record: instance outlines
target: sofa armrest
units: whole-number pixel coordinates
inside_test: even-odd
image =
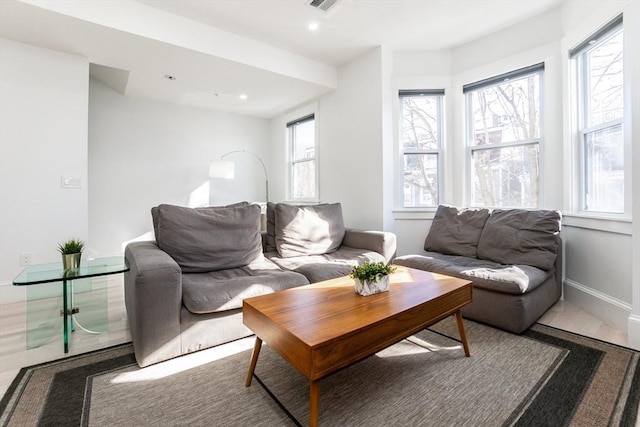
[[[346,229],[342,245],[353,248],[364,249],[376,252],[384,256],[386,262],[388,263],[395,257],[397,244],[395,234],[390,232],[376,231],[366,231],[351,229]]]
[[[137,362],[142,367],[177,356],[181,354],[180,323],[180,315],[182,303],[182,271],[176,262],[153,242],[135,242],[126,246],[125,253],[130,269],[124,276],[125,304]]]

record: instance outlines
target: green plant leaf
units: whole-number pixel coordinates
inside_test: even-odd
[[[73,238],[58,244],[58,251],[62,254],[70,254],[81,253],[84,247],[84,243],[81,239]]]
[[[380,277],[394,273],[396,271],[396,267],[391,265],[386,264],[383,262],[366,262],[362,264],[353,267],[350,273],[350,277],[362,281],[377,281]]]

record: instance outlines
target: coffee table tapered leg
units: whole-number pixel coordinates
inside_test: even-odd
[[[256,340],[255,342],[249,369],[244,386],[249,387],[251,384],[253,375],[258,358],[261,348],[262,340],[256,336]]]
[[[320,380],[316,380],[314,381],[310,381],[310,399],[309,422],[309,427],[316,427],[318,424],[319,411],[320,389]]]
[[[457,322],[459,332],[460,336],[463,346],[465,354],[466,357],[470,357],[470,353],[466,335],[460,311],[458,310],[455,314]]]

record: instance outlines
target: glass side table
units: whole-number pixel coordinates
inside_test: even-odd
[[[62,295],[62,308],[58,315],[63,317],[63,340],[64,352],[68,354],[69,329],[74,330],[74,316],[79,312],[79,308],[74,306],[74,282],[79,283],[81,288],[86,279],[126,272],[130,269],[125,257],[105,257],[82,262],[79,268],[71,270],[64,270],[61,262],[28,266],[13,280],[13,286],[27,286],[27,348],[37,347],[52,338],[59,329],[51,321],[51,313],[56,311],[60,304],[60,292]],[[104,324],[108,323],[105,309],[105,315]],[[104,297],[104,304],[106,308],[106,291]],[[49,303],[53,298],[55,302],[53,306]],[[61,289],[57,282],[62,282]],[[90,292],[89,288],[83,290]]]

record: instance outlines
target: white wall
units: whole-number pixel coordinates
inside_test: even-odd
[[[561,11],[558,7],[522,22],[455,48],[452,52],[452,69],[455,74],[468,70],[472,70],[496,62],[500,62],[507,58],[532,50],[548,44],[558,42],[562,36],[561,17]]]
[[[320,99],[319,106],[319,136],[320,140],[319,155],[320,194],[322,200],[327,202],[338,201],[342,203],[346,225],[353,228],[368,229],[381,229],[383,225],[383,180],[382,155],[383,151],[382,96],[382,68],[383,54],[382,49],[377,48],[342,67],[338,71],[338,89]]]
[[[636,2],[626,7],[626,33],[630,40],[636,40],[635,44],[631,44],[626,57],[626,70],[629,77],[629,86],[625,96],[632,100],[632,105],[626,129],[628,129],[633,142],[631,153],[632,175],[631,185],[632,195],[632,217],[637,219],[632,223],[632,260],[636,260],[632,267],[632,312],[628,322],[628,333],[630,345],[640,350],[640,263],[636,261],[640,258],[640,195],[640,159],[640,146],[637,142],[640,134],[640,105],[640,49],[637,44],[640,39],[640,3]]]
[[[11,281],[21,270],[19,259],[22,252],[32,253],[32,263],[58,262],[57,244],[72,237],[88,239],[87,126],[88,84],[89,63],[85,58],[19,43],[0,38],[0,286],[0,303],[23,298],[25,294],[11,285]],[[80,177],[81,189],[61,189],[61,176]]]
[[[383,62],[391,60],[381,48],[377,48],[338,69],[338,88],[333,92],[322,97],[312,104],[271,120],[272,156],[274,175],[273,201],[284,201],[286,197],[285,130],[286,122],[310,113],[316,113],[317,138],[319,142],[317,156],[319,175],[319,202],[341,202],[345,223],[348,227],[364,229],[382,229],[384,220],[383,179],[383,149],[384,131],[383,90],[388,88],[388,82],[383,82]]]
[[[122,96],[97,80],[91,78],[89,112],[89,179],[90,183],[89,212],[90,248],[97,254],[103,256],[123,253],[123,243],[142,237],[147,238],[152,230],[150,208],[162,203],[190,206],[221,205],[244,200],[265,201],[264,172],[257,159],[246,153],[237,153],[224,158],[236,162],[235,180],[208,179],[209,162],[233,150],[247,150],[261,157],[269,170],[268,154],[269,122],[263,119]]]

